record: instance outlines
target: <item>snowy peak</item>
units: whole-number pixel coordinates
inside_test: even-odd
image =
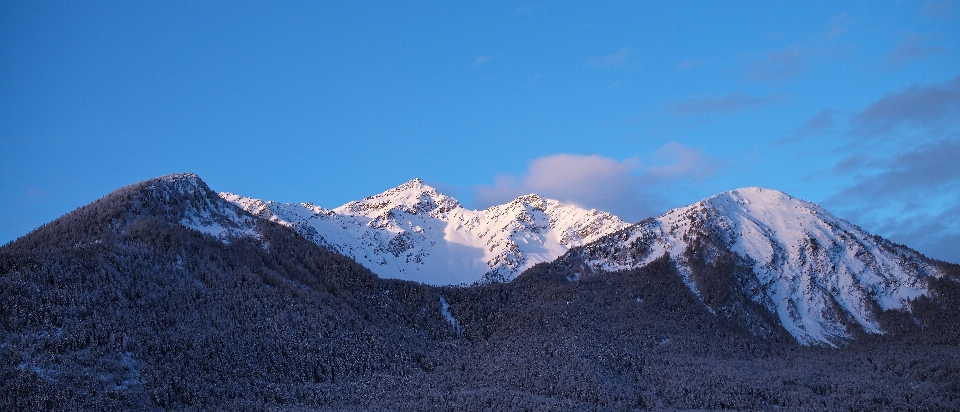
[[[882,333],[876,316],[879,310],[907,310],[909,301],[927,293],[927,278],[940,275],[937,268],[918,252],[867,233],[858,227],[835,216],[813,203],[801,200],[775,190],[756,188],[745,188],[719,194],[686,207],[675,209],[655,219],[649,219],[620,232],[607,236],[564,257],[565,264],[590,270],[623,270],[643,266],[666,253],[670,255],[684,281],[717,314],[738,312],[751,305],[758,305],[776,317],[782,327],[801,343],[837,344],[850,337],[852,324],[869,333]],[[746,297],[746,301],[737,303],[729,298],[731,290]],[[719,281],[730,275],[730,281]]]
[[[509,203],[511,205],[515,205],[528,207],[533,209],[542,211],[546,209],[548,200],[542,197],[538,194],[529,194],[518,197]],[[560,203],[555,201],[551,201],[555,203]]]
[[[747,187],[724,192],[713,196],[707,199],[715,199],[728,198],[745,205],[755,204],[759,206],[766,206],[775,205],[785,201],[796,201],[815,205],[814,203],[802,201],[778,190],[758,187]]]
[[[781,235],[788,235],[816,229],[821,222],[828,222],[832,224],[838,224],[842,221],[812,202],[803,201],[776,190],[751,187],[719,194],[693,205],[705,209],[709,209],[718,215],[722,215],[732,219],[747,219],[769,230],[775,231]]]
[[[164,216],[185,226],[216,237],[225,242],[231,237],[251,236],[258,237],[255,220],[230,203],[225,201],[208,187],[195,173],[169,174],[134,185],[138,188],[135,196],[139,206],[148,210],[151,215]]]
[[[308,203],[286,204],[243,197],[223,192],[222,197],[254,214],[291,227],[315,243],[351,257],[381,276],[411,280],[440,285],[503,281],[509,281],[534,264],[553,260],[572,247],[582,245],[614,231],[624,228],[627,224],[609,213],[586,210],[535,195],[522,196],[509,203],[480,210],[467,210],[455,199],[440,193],[419,179],[415,179],[382,193],[329,210]]]
[[[176,173],[163,176],[147,181],[148,184],[158,185],[161,184],[168,184],[174,187],[182,188],[186,187],[196,189],[202,188],[206,190],[210,190],[202,180],[201,180],[199,176],[193,173],[187,172],[185,173]]]
[[[427,185],[418,177],[397,187],[359,201],[351,202],[333,210],[338,213],[372,217],[381,216],[390,211],[399,211],[412,214],[441,214],[462,207],[457,200],[437,192],[435,188]]]
[[[152,207],[167,207],[170,202],[177,204],[185,201],[195,207],[201,209],[209,206],[206,201],[209,194],[216,195],[196,174],[190,173],[169,174],[130,186],[136,188],[138,196],[143,200],[149,202]]]

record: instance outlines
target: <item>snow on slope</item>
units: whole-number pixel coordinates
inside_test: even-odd
[[[219,197],[194,173],[182,173],[163,176],[144,182],[140,202],[151,207],[165,209],[161,212],[179,220],[180,224],[195,230],[212,235],[226,243],[230,237],[241,237],[245,236],[260,237],[256,230],[256,221]]]
[[[537,263],[551,261],[572,247],[585,244],[628,226],[610,213],[584,209],[534,195],[522,196],[509,203],[482,210],[467,210],[455,199],[439,193],[418,178],[392,189],[330,210],[308,203],[280,203],[249,198],[229,193],[220,193],[221,197],[256,215],[291,227],[313,242],[351,257],[382,277],[412,280],[435,285],[442,285],[511,280],[523,271]]]
[[[591,270],[615,271],[641,267],[666,253],[674,260],[685,283],[699,296],[689,260],[688,247],[698,239],[706,237],[737,255],[751,266],[754,277],[747,282],[758,286],[751,299],[775,314],[788,332],[802,344],[819,343],[834,344],[850,337],[842,320],[851,318],[869,333],[882,333],[872,308],[908,310],[908,301],[927,293],[927,277],[942,275],[918,252],[867,233],[858,227],[835,216],[813,203],[794,198],[779,191],[759,188],[746,188],[719,194],[689,206],[672,210],[656,219],[649,219],[574,251],[563,259],[577,259]]]

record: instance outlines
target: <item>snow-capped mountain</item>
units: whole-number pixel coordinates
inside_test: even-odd
[[[568,205],[533,194],[520,197],[509,203],[480,210],[466,209],[455,199],[438,192],[417,178],[393,189],[330,210],[308,203],[281,203],[250,198],[223,192],[220,196],[256,215],[291,227],[311,241],[354,259],[382,277],[412,280],[435,285],[442,285],[511,280],[523,271],[537,263],[552,261],[572,247],[583,245],[629,225],[610,213]]]
[[[704,290],[720,284],[722,288],[735,289],[776,317],[784,328],[802,344],[824,343],[833,345],[850,337],[848,326],[852,321],[870,333],[882,333],[876,314],[879,309],[908,310],[908,301],[927,293],[927,278],[942,275],[923,255],[904,246],[891,243],[833,215],[815,204],[795,198],[775,190],[756,188],[745,188],[719,194],[686,207],[674,209],[656,219],[649,219],[571,251],[557,262],[577,275],[599,270],[614,271],[641,267],[668,252],[687,286],[715,312],[729,312],[734,299]],[[723,274],[731,274],[732,282],[722,283]],[[722,260],[728,263],[726,271],[718,269]]]

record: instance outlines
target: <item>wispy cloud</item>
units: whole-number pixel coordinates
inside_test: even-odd
[[[806,39],[802,41],[796,41],[786,47],[776,48],[768,50],[760,57],[749,61],[744,69],[745,78],[750,81],[761,82],[778,82],[797,78],[802,76],[818,64],[849,52],[849,47],[839,47],[839,40],[849,29],[854,20],[844,13],[832,17],[824,30],[819,33],[813,33]],[[839,52],[844,49],[844,53]]]
[[[815,54],[813,50],[801,48],[800,45],[796,43],[788,47],[780,49],[768,51],[763,58],[756,60],[750,64],[747,74],[747,79],[755,81],[779,81],[799,77],[808,70],[812,63],[812,59]]]
[[[50,197],[51,193],[50,191],[43,190],[32,187],[27,187],[23,192],[23,198],[31,202],[41,202],[46,201]]]
[[[921,59],[931,55],[942,53],[946,50],[942,47],[932,46],[929,44],[935,37],[935,35],[929,34],[923,34],[909,33],[901,40],[895,44],[892,51],[885,57],[884,61],[890,66],[899,68],[904,66],[911,61]]]
[[[610,54],[597,57],[591,57],[587,59],[586,63],[587,67],[604,68],[621,65],[627,62],[627,59],[631,56],[632,47],[624,47]]]
[[[838,122],[837,118],[839,113],[838,111],[829,108],[823,110],[804,124],[797,132],[797,137],[805,137],[823,134],[828,132],[835,128]]]
[[[637,221],[663,212],[664,198],[657,193],[670,184],[680,181],[709,177],[721,167],[721,163],[708,157],[698,150],[673,142],[662,147],[650,156],[649,162],[644,162],[638,157],[619,160],[597,155],[581,155],[561,154],[544,157],[531,161],[526,172],[518,176],[502,175],[496,177],[494,185],[478,187],[474,201],[479,205],[485,206],[507,202],[521,195],[535,193],[551,198],[585,207],[608,211],[628,221]]]
[[[919,12],[920,16],[935,19],[947,19],[953,16],[956,9],[954,4],[949,1],[927,1],[920,7]]]
[[[840,197],[853,197],[872,200],[890,200],[894,198],[901,200],[907,200],[934,192],[960,189],[960,138],[956,137],[943,140],[898,154],[882,161],[869,162],[861,159],[856,163],[857,169],[877,169],[874,173],[867,172],[859,177],[855,184],[839,193]]]
[[[911,142],[931,141],[922,137],[931,136],[936,140],[938,136],[950,133],[960,126],[960,76],[947,81],[923,86],[915,84],[903,90],[887,94],[860,111],[852,113],[844,113],[828,108],[823,110],[806,122],[790,136],[774,143],[778,144],[803,141],[805,138],[833,134],[846,135],[852,143],[860,144],[866,140],[874,141],[887,140],[891,137],[905,137],[910,140],[900,142],[908,147]],[[898,132],[903,132],[901,136],[897,136]]]
[[[960,264],[960,228],[958,224],[960,220],[960,196],[951,200],[955,206],[938,213],[924,213],[886,220],[880,229],[886,232],[891,240],[919,250],[929,257]]]
[[[479,68],[487,63],[492,60],[494,56],[488,55],[482,55],[478,57],[477,58],[471,66],[471,68],[475,69]]]
[[[534,12],[538,9],[537,5],[532,3],[529,3],[519,7],[515,10],[517,14],[530,14]]]
[[[681,62],[676,66],[675,70],[679,71],[683,71],[691,69],[705,64],[706,63],[702,60],[689,59],[691,60],[685,60]]]
[[[711,176],[723,167],[723,162],[714,159],[707,156],[700,150],[689,147],[676,142],[670,142],[656,150],[652,155],[644,171],[643,177],[646,184],[659,184],[676,179],[703,179]]]
[[[670,112],[675,115],[694,116],[708,114],[731,114],[744,110],[768,106],[780,103],[786,98],[782,95],[778,94],[771,94],[760,96],[751,96],[738,92],[723,96],[705,95],[692,97],[686,100],[671,105]]]
[[[955,134],[945,139],[907,150],[887,158],[873,158],[855,153],[836,165],[841,174],[854,174],[855,180],[853,184],[827,200],[826,204],[837,207],[860,224],[867,224],[873,229],[898,242],[904,243],[934,257],[960,263],[960,243],[955,242],[960,238],[960,166],[960,135]]]
[[[883,96],[862,110],[849,115],[832,112],[823,112],[809,121],[801,130],[837,133],[841,143],[835,153],[842,157],[833,166],[833,177],[849,181],[848,185],[826,200],[825,204],[856,223],[893,240],[915,248],[932,257],[960,263],[960,175],[960,76],[949,80],[928,85],[916,85]]]
[[[874,135],[891,133],[906,128],[925,128],[938,127],[948,124],[957,124],[960,120],[960,76],[942,83],[922,87],[918,85],[914,85],[904,91],[888,95],[874,103],[861,112],[853,116],[852,122],[854,135]]]
[[[841,14],[833,16],[830,21],[827,29],[820,37],[824,40],[828,41],[839,37],[848,30],[852,20],[846,13],[841,13]]]
[[[816,115],[808,120],[798,129],[789,135],[772,142],[772,145],[777,146],[786,144],[802,142],[808,139],[829,134],[835,131],[840,123],[840,112],[834,109],[826,108],[821,111]]]

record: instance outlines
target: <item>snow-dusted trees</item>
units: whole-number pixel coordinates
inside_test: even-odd
[[[437,410],[632,410],[636,409],[835,410],[956,410],[960,405],[960,267],[943,263],[944,277],[930,280],[932,295],[911,302],[911,312],[878,312],[885,335],[860,334],[846,348],[804,347],[785,339],[770,339],[749,326],[774,324],[771,319],[747,320],[725,316],[722,308],[746,303],[736,295],[751,287],[731,281],[731,272],[741,267],[728,256],[710,255],[709,244],[696,246],[688,258],[706,305],[686,286],[666,254],[641,269],[576,277],[560,264],[539,264],[512,282],[461,288],[436,288],[410,282],[380,279],[350,259],[318,247],[289,228],[259,220],[256,237],[217,238],[183,227],[179,215],[205,198],[194,193],[164,209],[135,203],[135,186],[72,213],[0,249],[0,410],[280,409]]]

